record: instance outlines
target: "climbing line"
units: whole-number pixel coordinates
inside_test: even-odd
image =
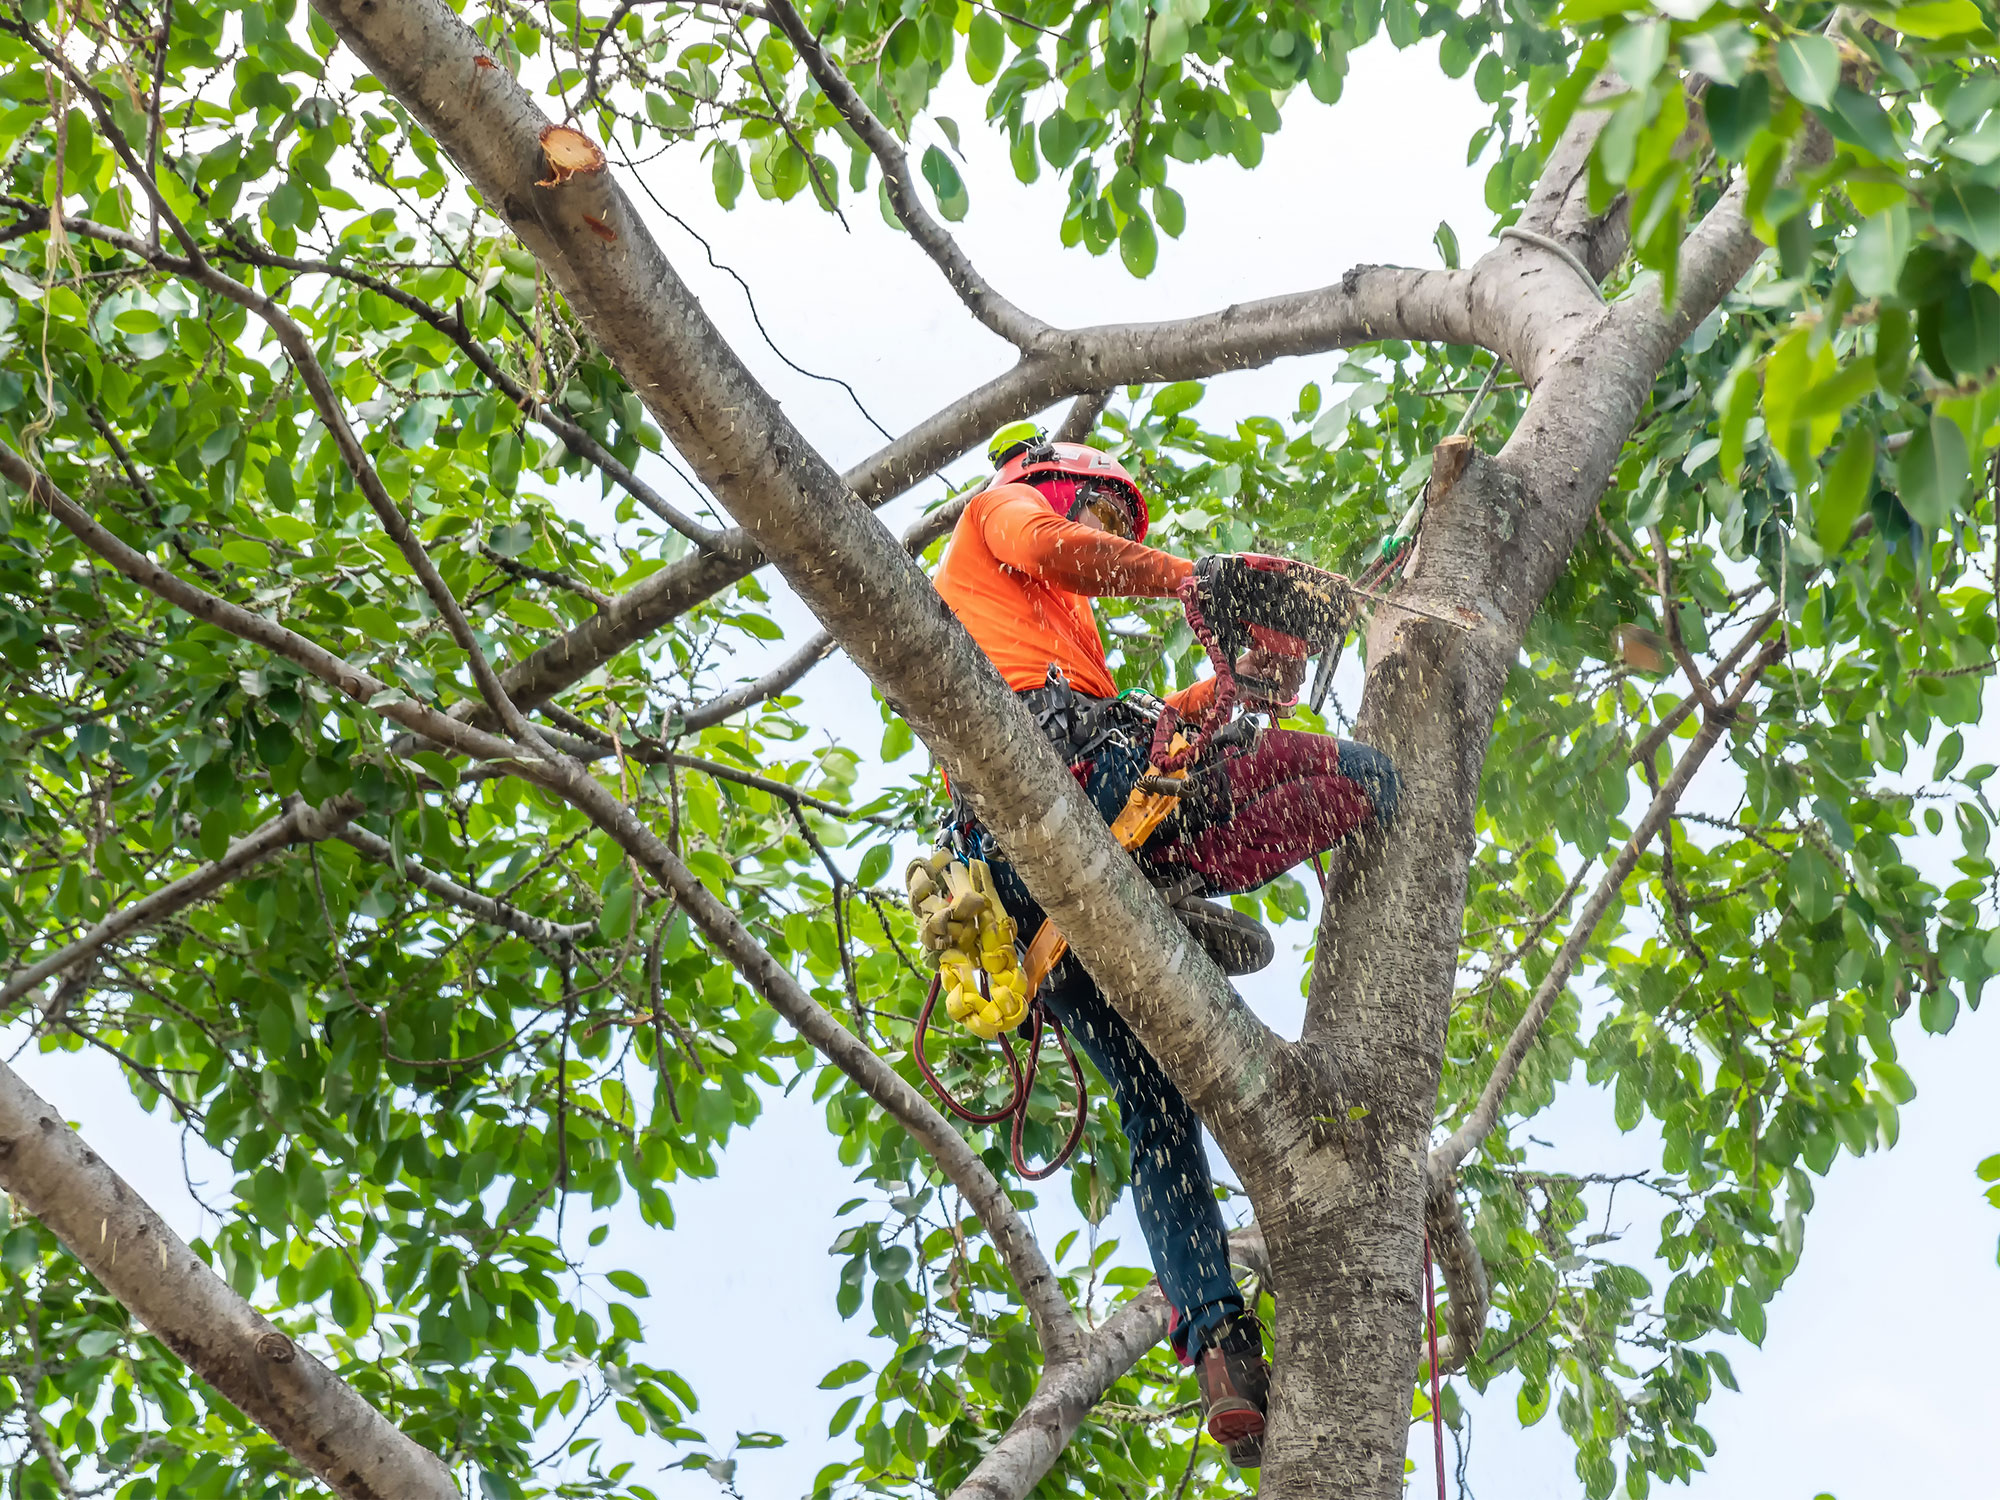
[[[1029,1035],[1026,1041],[1027,1061],[1024,1069],[1004,1031],[998,1037],[1013,1083],[1008,1101],[998,1110],[983,1112],[972,1109],[954,1096],[933,1069],[925,1053],[925,1041],[942,982],[942,975],[933,978],[916,1025],[911,1052],[921,1074],[948,1110],[968,1123],[987,1126],[1010,1119],[1010,1154],[1015,1167],[1025,1179],[1038,1180],[1051,1176],[1074,1154],[1085,1128],[1089,1105],[1088,1086],[1061,1022],[1037,999],[1029,1004]],[[1027,1164],[1022,1142],[1046,1027],[1053,1032],[1075,1084],[1075,1118],[1065,1141],[1055,1156],[1038,1169]]]
[[[1515,239],[1555,255],[1571,267],[1600,304],[1606,300],[1596,279],[1578,256],[1561,242],[1537,232],[1511,225],[1501,228],[1498,237]]]

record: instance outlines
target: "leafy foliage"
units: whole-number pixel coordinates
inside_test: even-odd
[[[1593,990],[1560,1003],[1465,1186],[1500,1314],[1467,1379],[1521,1375],[1521,1419],[1558,1415],[1592,1497],[1690,1475],[1710,1448],[1698,1407],[1732,1377],[1714,1334],[1762,1339],[1765,1305],[1799,1260],[1813,1182],[1839,1154],[1890,1146],[1915,1085],[1897,1064],[1897,1028],[1948,1029],[1999,966],[1988,764],[1961,764],[1994,654],[1992,456],[2000,436],[2000,94],[1989,7],[1937,0],[1828,30],[1825,7],[1346,4],[825,3],[806,14],[876,113],[913,144],[941,218],[965,216],[958,99],[1006,135],[1015,174],[1068,173],[1060,237],[1144,274],[1186,218],[1173,167],[1223,154],[1254,168],[1298,86],[1332,104],[1354,47],[1426,39],[1494,112],[1470,145],[1497,220],[1508,223],[1577,110],[1607,114],[1588,171],[1597,203],[1625,195],[1636,253],[1609,293],[1677,279],[1685,230],[1739,176],[1773,253],[1668,365],[1604,508],[1534,630],[1490,754],[1439,1123],[1461,1119],[1566,930],[1576,887],[1625,836],[1691,727],[1673,661],[1633,652],[1634,629],[1712,666],[1769,610],[1788,640],[1699,795],[1641,863],[1585,952]],[[948,1488],[1028,1397],[1040,1357],[1005,1270],[899,1126],[792,1037],[583,818],[521,783],[410,749],[369,713],[112,576],[17,495],[1,497],[0,931],[10,967],[210,859],[285,805],[352,795],[387,861],[335,840],[277,858],[40,998],[40,1046],[113,1052],[142,1102],[198,1131],[239,1173],[208,1260],[489,1496],[650,1494],[601,1450],[601,1411],[727,1481],[685,1381],[635,1361],[644,1282],[581,1277],[578,1236],[627,1195],[664,1231],[678,1180],[707,1174],[768,1089],[809,1082],[865,1191],[843,1211],[826,1290],[881,1336],[882,1359],[830,1372],[854,1452],[819,1475],[819,1491]],[[149,141],[148,80],[164,78],[161,183],[206,254],[309,327],[381,473],[497,660],[518,663],[688,551],[627,492],[611,539],[565,516],[563,488],[672,463],[639,400],[399,105],[339,58],[325,24],[291,6],[176,0],[163,54],[136,10],[89,18],[28,0],[1,36],[0,426],[132,545],[442,706],[472,703],[470,678],[432,606],[366,512],[313,407],[245,308],[144,255],[151,215],[105,137],[27,39],[54,36],[103,89],[126,140]],[[693,734],[687,718],[776,627],[746,579],[563,691],[558,719],[783,963],[905,1070],[922,990],[903,914],[875,891],[930,799],[920,771],[863,800],[855,749],[828,747],[785,697]],[[1385,342],[1343,357],[1285,413],[1204,428],[1196,382],[1125,393],[1097,434],[1148,481],[1165,546],[1288,551],[1360,574],[1424,485],[1433,446],[1466,416],[1491,356]],[[735,10],[561,5],[471,15],[498,62],[578,111],[620,152],[703,151],[718,200],[853,197],[877,170],[775,29]],[[198,1387],[35,1225],[13,1221],[0,1244],[5,1436],[25,1494],[56,1494],[32,1420],[81,1473],[131,1496],[305,1492],[295,1464]],[[1192,1389],[1157,1351],[1114,1390],[1061,1461],[1050,1492],[1168,1491],[1182,1480]],[[1580,1064],[1628,1127],[1658,1130],[1659,1169],[1625,1183],[1530,1172],[1515,1141]],[[1106,607],[1121,685],[1181,685],[1198,664],[1179,618],[1136,601]],[[1103,1311],[1147,1280],[1109,1240],[1058,1247],[1066,1293]],[[1660,1204],[1660,1288],[1589,1226],[1621,1188]],[[1100,1111],[1069,1187],[1094,1225],[1124,1187],[1125,1141]],[[426,871],[575,932],[482,918],[436,895]],[[942,1037],[935,1062],[961,1090],[999,1087],[978,1049]],[[1526,395],[1505,378],[1472,416],[1488,447],[1519,419]],[[1275,919],[1306,910],[1291,878],[1241,901]],[[1213,1448],[1196,1453],[1194,1495],[1228,1482]],[[1923,838],[1957,851],[1943,884],[1919,866]],[[1030,1149],[1053,1145],[1056,1097],[1040,1094]],[[889,719],[880,756],[902,765],[910,734]],[[600,452],[533,418],[543,404]],[[88,224],[50,233],[50,202]]]

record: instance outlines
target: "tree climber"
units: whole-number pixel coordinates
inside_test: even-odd
[[[1146,767],[1156,722],[1165,708],[1191,721],[1212,703],[1218,680],[1207,677],[1164,701],[1116,690],[1089,600],[1097,596],[1172,597],[1196,569],[1189,561],[1143,545],[1150,518],[1146,500],[1130,473],[1104,452],[1013,430],[995,440],[995,481],[967,504],[935,580],[942,597],[1034,715],[1107,823],[1116,819]],[[1073,955],[1060,961],[1041,990],[1041,1001],[1080,1043],[1113,1090],[1130,1144],[1135,1207],[1163,1290],[1174,1312],[1172,1340],[1183,1363],[1196,1365],[1208,1430],[1241,1466],[1259,1462],[1269,1380],[1261,1327],[1233,1278],[1198,1119]],[[1174,810],[1134,853],[1143,869],[1182,916],[1234,916],[1197,899],[1248,891],[1351,836],[1386,826],[1395,809],[1398,782],[1388,758],[1367,745],[1236,721],[1209,743],[1191,767]],[[954,794],[953,843],[965,858],[987,860],[1001,904],[1024,941],[1034,936],[1045,915],[965,803]],[[1293,707],[1305,661],[1252,648],[1236,664],[1254,708],[1281,715]]]

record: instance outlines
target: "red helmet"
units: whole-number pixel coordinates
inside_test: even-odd
[[[992,481],[993,487],[1011,483],[1028,482],[1039,476],[1059,476],[1115,486],[1127,492],[1134,506],[1134,540],[1143,541],[1149,525],[1149,510],[1141,489],[1126,469],[1108,454],[1084,444],[1044,441],[1037,433],[1034,439],[1017,441],[991,456],[1000,465]]]

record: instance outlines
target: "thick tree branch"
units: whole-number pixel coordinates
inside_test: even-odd
[[[263,1428],[342,1500],[458,1500],[459,1490],[441,1459],[412,1441],[348,1385],[241,1299],[11,1069],[0,1064],[0,1186],[46,1225],[99,1281],[196,1374]]]
[[[917,194],[914,174],[899,139],[873,113],[788,0],[766,0],[765,15],[791,42],[829,102],[878,162],[891,208],[914,240],[935,263],[956,295],[981,324],[1016,346],[1026,348],[1050,330],[1048,325],[1019,308],[992,288],[941,223],[932,217]]]
[[[1109,404],[1111,394],[1108,390],[1080,394],[1071,405],[1053,439],[1058,442],[1087,443],[1098,421]]]
[[[1433,1164],[1427,1167],[1425,1179],[1425,1224],[1434,1260],[1449,1293],[1446,1315],[1449,1338],[1439,1349],[1440,1374],[1464,1367],[1479,1348],[1489,1311],[1490,1290],[1484,1262],[1473,1242],[1457,1194],[1454,1174]]]
[[[1032,1397],[970,1475],[953,1492],[950,1500],[1024,1500],[1053,1465],[1092,1408],[1168,1333],[1169,1309],[1157,1283],[1153,1283],[1087,1336],[1076,1359],[1046,1365]],[[1254,1225],[1231,1236],[1232,1261],[1265,1273],[1262,1234]]]
[[[274,652],[414,734],[476,759],[510,762],[517,774],[574,805],[676,896],[698,930],[807,1041],[849,1076],[909,1132],[979,1215],[1030,1310],[1047,1359],[1071,1358],[1081,1331],[1029,1227],[981,1157],[914,1088],[810,996],[635,813],[568,756],[528,757],[513,743],[396,694],[374,703],[384,684],[287,628],[207,593],[159,567],[106,530],[11,448],[0,442],[0,474],[17,485],[97,555],[129,579],[197,618]]]
[[[1734,719],[1734,714],[1765,669],[1784,653],[1783,637],[1770,642],[1741,676],[1729,695],[1702,724],[1590,898],[1501,1051],[1476,1104],[1456,1130],[1430,1155],[1434,1173],[1454,1173],[1497,1124],[1507,1092],[1583,953],[1647,847],[1672,815],[1690,780]]]
[[[788,581],[946,764],[1087,966],[1219,1134],[1257,1127],[1277,1042],[1171,916],[926,578],[759,386],[678,277],[606,171],[578,173],[555,185],[540,158],[546,116],[505,69],[477,66],[484,50],[441,0],[382,7],[365,0],[314,0],[345,42],[424,125],[521,236],[711,490],[758,541]],[[1187,324],[1179,334],[1188,354],[1211,360],[1250,330],[1267,358],[1300,337],[1301,319],[1266,329],[1261,308],[1227,313],[1205,337]],[[1377,285],[1399,282],[1448,322],[1457,273],[1376,273]],[[1101,369],[1036,403],[1114,383]],[[1349,316],[1362,296],[1344,290],[1333,298]],[[1056,363],[1069,336],[1049,342]]]

